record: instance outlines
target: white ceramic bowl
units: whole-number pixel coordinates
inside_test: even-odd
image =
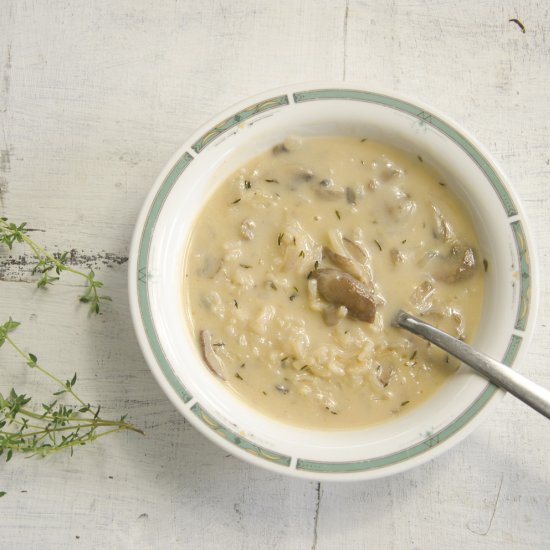
[[[525,350],[534,326],[537,279],[530,236],[515,193],[490,155],[462,128],[431,108],[403,98],[340,85],[292,85],[250,98],[218,115],[189,138],[162,171],[145,202],[136,227],[130,255],[129,288],[133,320],[142,351],[159,384],[182,414],[202,433],[234,455],[277,472],[307,478],[337,480],[370,479],[400,472],[434,457],[466,437],[490,410],[502,392],[464,366],[431,399],[404,415],[380,425],[357,430],[332,432],[312,431],[285,425],[254,411],[224,388],[205,366],[187,325],[183,308],[182,273],[185,247],[195,218],[213,188],[242,163],[290,135],[354,135],[386,142],[419,155],[437,168],[471,212],[479,238],[482,256],[488,259],[487,285],[481,323],[474,346],[512,367]]]

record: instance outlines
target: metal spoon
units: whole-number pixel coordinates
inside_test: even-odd
[[[443,349],[480,373],[496,385],[512,394],[525,403],[543,415],[550,419],[550,391],[540,386],[503,364],[477,351],[467,344],[453,337],[404,311],[400,310],[395,318],[394,324],[407,330],[425,339]]]

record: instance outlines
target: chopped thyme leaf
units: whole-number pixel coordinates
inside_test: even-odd
[[[251,187],[252,186],[250,181],[246,180],[245,179],[244,184],[245,189],[250,189]]]
[[[338,219],[341,220],[341,216],[338,210],[335,210],[335,213]]]
[[[231,204],[234,204],[232,205],[236,204],[241,201],[241,198],[238,198],[234,200]]]
[[[483,261],[484,271],[487,272],[488,270],[488,260],[484,258]]]
[[[279,247],[281,243],[284,236],[284,233],[280,233],[278,236],[278,241],[277,239],[278,245]]]
[[[235,372],[235,377],[240,380],[243,380],[243,377],[237,372],[236,374]]]
[[[374,239],[374,241],[378,247],[380,251],[382,251],[382,247],[378,240],[376,239]]]
[[[300,259],[301,258],[304,258],[305,256],[305,254],[303,250],[301,250],[299,254]]]

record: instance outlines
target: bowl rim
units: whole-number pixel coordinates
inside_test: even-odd
[[[472,148],[493,176],[492,184],[511,222],[516,239],[518,258],[522,272],[521,289],[525,316],[520,324],[519,313],[515,328],[517,340],[512,345],[513,337],[503,361],[511,366],[523,357],[531,340],[536,322],[539,294],[537,257],[527,220],[516,192],[492,155],[464,128],[448,116],[416,99],[412,99],[400,93],[382,91],[342,82],[305,82],[271,89],[245,99],[222,111],[198,128],[172,156],[156,179],[144,202],[135,226],[129,258],[128,284],[131,314],[138,342],[149,367],[160,386],[183,416],[206,437],[229,452],[248,462],[281,473],[306,479],[349,481],[361,479],[374,479],[403,471],[433,459],[465,438],[487,418],[505,392],[488,383],[478,399],[453,424],[460,423],[448,434],[433,434],[433,441],[428,440],[426,449],[380,466],[354,463],[342,463],[330,469],[324,464],[274,453],[239,436],[235,430],[222,425],[197,402],[193,403],[192,398],[178,379],[171,379],[160,365],[154,349],[154,335],[143,316],[141,302],[147,299],[147,265],[140,264],[140,249],[143,245],[144,233],[153,232],[146,224],[155,209],[162,209],[162,202],[170,192],[165,189],[175,184],[189,163],[205,148],[225,132],[247,120],[273,109],[284,107],[290,102],[343,100],[377,102],[392,108],[398,108],[443,131],[449,138],[448,130],[465,146]]]

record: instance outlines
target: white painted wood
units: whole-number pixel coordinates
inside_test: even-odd
[[[125,261],[133,224],[146,193],[165,162],[191,131],[231,103],[281,83],[318,79],[344,80],[409,94],[433,105],[468,127],[493,153],[514,182],[529,217],[538,248],[541,271],[541,303],[536,334],[520,371],[550,388],[550,233],[548,215],[550,204],[550,17],[544,0],[489,2],[347,1],[327,2],[281,0],[275,3],[249,0],[157,1],[148,0],[107,2],[4,0],[0,4],[0,212],[46,231],[37,237],[53,250],[76,249],[80,265],[93,264],[114,300],[99,318],[89,318],[76,301],[79,282],[69,276],[45,293],[35,289],[21,248],[0,255],[0,315],[24,322],[16,334],[18,341],[64,378],[78,369],[81,394],[115,416],[125,412],[148,433],[146,437],[127,434],[107,438],[69,455],[0,463],[0,489],[9,493],[0,500],[0,538],[3,548],[176,548],[325,549],[550,548],[550,467],[550,433],[547,421],[507,395],[494,415],[466,441],[436,460],[410,472],[371,483],[343,484],[302,482],[273,475],[229,457],[190,427],[162,394],[141,357],[129,320]],[[39,395],[37,375],[25,368],[7,348],[0,349],[0,392],[12,386]],[[520,18],[525,34],[510,18]]]

